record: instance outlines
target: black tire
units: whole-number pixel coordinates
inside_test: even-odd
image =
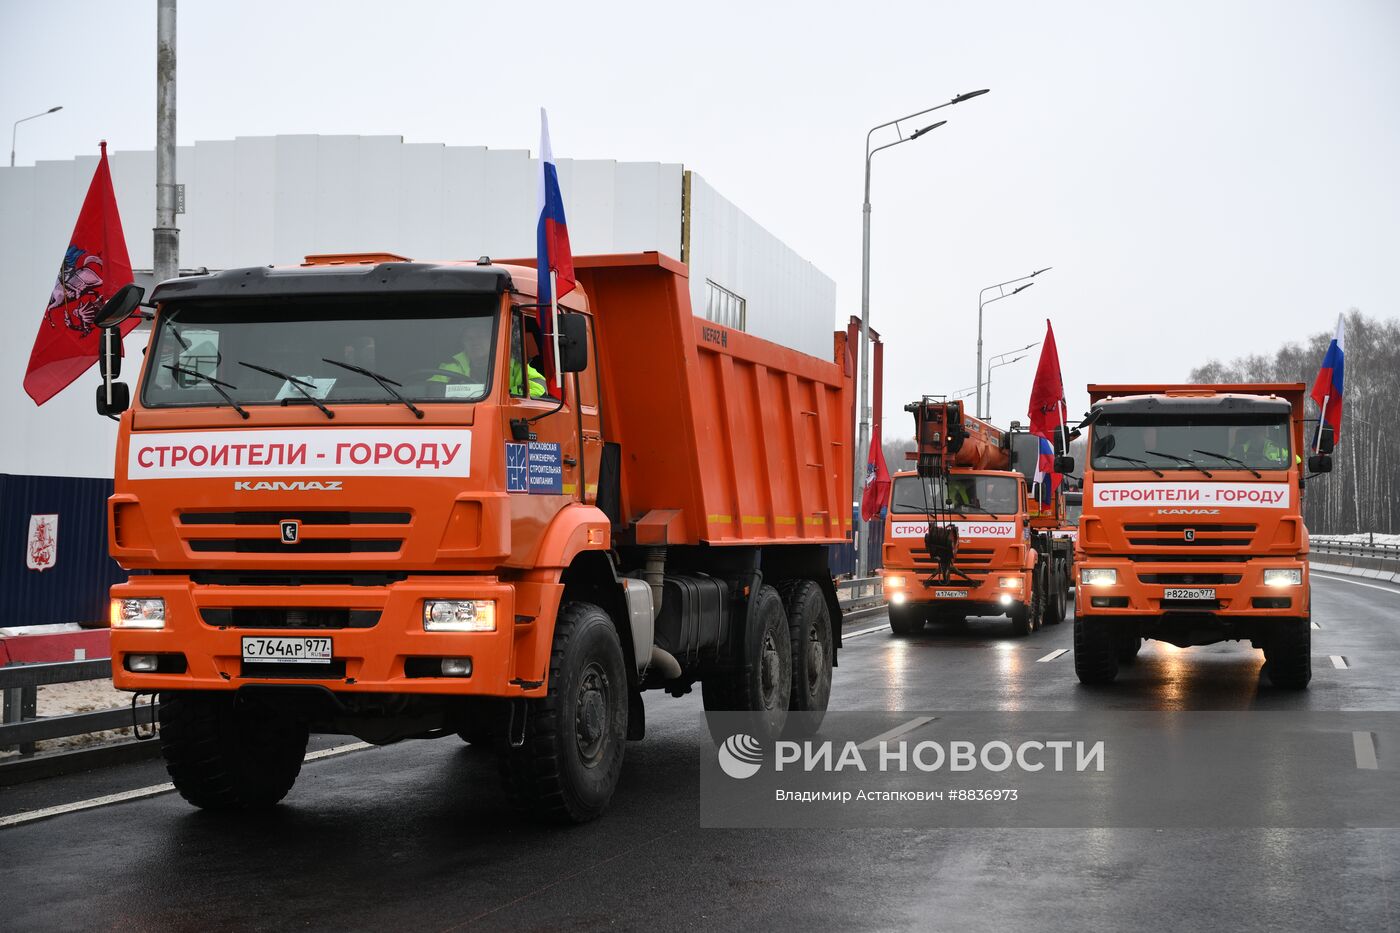
[[[1012,623],[1012,634],[1018,637],[1025,637],[1033,631],[1032,616],[1032,607],[1026,603],[1020,603],[1014,605],[1006,612]]]
[[[833,635],[829,609],[823,591],[814,581],[801,579],[784,582],[780,588],[790,628],[792,677],[789,710],[811,714],[824,712],[829,704],[832,682]],[[819,723],[818,715],[801,716],[805,729],[815,732]]]
[[[900,606],[892,605],[888,606],[888,615],[891,631],[896,637],[911,637],[923,631],[926,623],[926,619],[921,609],[907,605]]]
[[[1110,683],[1116,679],[1119,669],[1117,637],[1107,623],[1099,620],[1076,617],[1074,624],[1074,661],[1075,671],[1081,683],[1092,685]]]
[[[1043,568],[1037,570],[1032,576],[1033,583],[1032,588],[1030,612],[1030,626],[1032,632],[1037,631],[1045,624],[1046,615],[1048,610],[1046,574]]]
[[[1143,641],[1141,637],[1133,632],[1129,631],[1121,634],[1116,655],[1119,664],[1125,666],[1135,664]]]
[[[1307,688],[1312,675],[1311,652],[1311,628],[1309,619],[1280,620],[1263,648],[1266,661],[1264,669],[1271,684],[1280,689],[1299,690]]]
[[[609,804],[620,777],[626,742],[629,690],[623,653],[616,626],[605,611],[591,603],[569,602],[560,611],[555,626],[546,697],[527,701],[524,745],[516,747],[500,743],[501,778],[507,795],[515,806],[534,815],[559,822],[583,823],[601,815]]]
[[[167,770],[178,792],[190,804],[208,810],[248,810],[269,808],[282,800],[294,785],[302,764],[309,736],[306,723],[261,705],[235,702],[234,695],[162,693],[159,711],[161,747]]]
[[[1045,624],[1058,625],[1066,618],[1068,609],[1068,589],[1062,563],[1058,561],[1049,577],[1053,582],[1054,592],[1046,601]]]
[[[755,714],[747,729],[762,742],[779,738],[785,728],[792,689],[792,636],[783,602],[777,590],[766,584],[760,586],[751,598],[743,639],[743,652],[737,670],[717,673],[705,678],[702,684],[702,702],[706,712],[742,712]]]

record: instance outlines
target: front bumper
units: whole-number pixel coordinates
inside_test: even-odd
[[[1075,566],[1075,610],[1079,617],[1166,617],[1179,614],[1206,615],[1240,619],[1305,616],[1309,613],[1310,582],[1307,562],[1288,558],[1260,558],[1241,562],[1153,563],[1080,554]],[[1301,585],[1271,586],[1263,583],[1265,569],[1300,569]],[[1169,600],[1164,597],[1168,588],[1214,589],[1215,600]],[[1085,569],[1111,568],[1117,572],[1117,582],[1110,585],[1090,585],[1079,582]]]
[[[1006,571],[990,571],[980,582],[973,584],[955,577],[947,583],[927,583],[927,573],[922,571],[888,569],[881,572],[885,580],[884,590],[886,601],[892,606],[916,604],[923,608],[942,606],[962,613],[993,615],[1007,612],[1025,602],[1031,586],[1031,573],[1022,570]],[[1003,587],[999,585],[1001,579],[1011,578],[1021,581],[1019,587]],[[903,578],[903,586],[891,587],[888,582],[891,576]]]
[[[410,578],[384,586],[223,586],[198,584],[184,576],[140,575],[111,589],[112,598],[161,597],[166,603],[166,628],[156,630],[112,628],[113,685],[123,690],[235,690],[247,684],[320,685],[336,692],[510,696],[540,696],[545,691],[547,649],[563,587],[545,582],[503,583],[493,577],[441,576]],[[378,621],[370,628],[240,627],[208,623],[200,610],[274,607],[280,609],[341,609],[378,611]],[[245,664],[242,657],[242,637],[331,637],[332,664]],[[487,632],[426,632],[422,623],[424,599],[487,599],[496,601],[496,631]],[[413,658],[472,658],[470,677],[410,676]],[[127,670],[126,657],[134,653],[184,657],[183,673],[135,673]]]

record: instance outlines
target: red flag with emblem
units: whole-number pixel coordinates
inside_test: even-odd
[[[867,522],[878,516],[888,503],[891,486],[891,480],[883,454],[879,431],[877,429],[872,435],[867,466],[867,473],[863,489],[861,505],[861,519]]]
[[[116,290],[134,281],[113,189],[104,140],[101,144],[101,156],[41,320],[24,380],[24,389],[39,406],[67,387],[98,360],[101,334],[93,321]],[[134,315],[119,327],[124,336],[140,322]]]
[[[1047,329],[1037,370],[1031,392],[1028,414],[1029,418],[1028,432],[1054,442],[1056,428],[1064,424],[1064,388],[1053,329],[1047,318]]]

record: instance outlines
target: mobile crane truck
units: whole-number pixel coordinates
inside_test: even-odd
[[[1184,647],[1245,639],[1264,651],[1266,676],[1278,688],[1303,689],[1311,678],[1309,546],[1302,515],[1305,386],[1301,384],[1222,384],[1218,385],[1089,385],[1088,454],[1084,472],[1084,503],[1076,556],[1077,576],[1074,652],[1076,673],[1084,684],[1114,681],[1120,664],[1133,662],[1145,637]],[[1307,459],[1309,472],[1330,472],[1333,434],[1327,425],[1319,435],[1319,452]]]
[[[965,414],[962,401],[944,401],[926,397],[905,407],[915,418],[916,469],[895,474],[884,534],[882,579],[892,632],[902,636],[917,634],[928,621],[960,621],[971,615],[1008,615],[1017,635],[1027,635],[1045,623],[1058,624],[1066,615],[1070,545],[1052,532],[1058,524],[1051,509],[1034,522],[1028,512],[1026,475],[1016,469],[1025,462],[1024,446],[1038,451],[1038,439],[1002,431],[984,420]],[[1018,444],[1016,439],[1029,439],[1033,444]]]
[[[597,817],[613,797],[627,741],[644,735],[643,690],[683,695],[700,683],[705,709],[749,711],[766,732],[781,731],[789,710],[824,711],[842,636],[827,546],[849,540],[853,363],[840,332],[826,361],[693,316],[684,265],[659,254],[576,256],[577,288],[559,301],[561,391],[537,369],[536,273],[531,262],[421,263],[385,254],[310,257],[302,267],[237,269],[162,282],[152,294],[153,328],[135,398],[114,376],[120,357],[104,351],[98,412],[121,415],[108,529],[111,555],[134,575],[112,590],[112,677],[118,689],[159,694],[160,740],[172,782],[189,803],[210,809],[265,808],[284,798],[297,778],[310,732],[348,734],[376,744],[455,735],[495,749],[508,796],[522,807],[569,822]],[[141,299],[113,298],[109,329]]]

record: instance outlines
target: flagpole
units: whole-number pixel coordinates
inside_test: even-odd
[[[562,392],[562,373],[560,365],[559,346],[559,340],[557,280],[557,273],[552,267],[549,272],[551,287],[551,328],[552,354],[556,386]]]
[[[1314,454],[1318,452],[1320,446],[1320,442],[1323,426],[1326,422],[1326,413],[1330,399],[1330,394],[1324,396],[1324,400],[1321,407],[1319,417],[1319,424],[1313,450]]]

